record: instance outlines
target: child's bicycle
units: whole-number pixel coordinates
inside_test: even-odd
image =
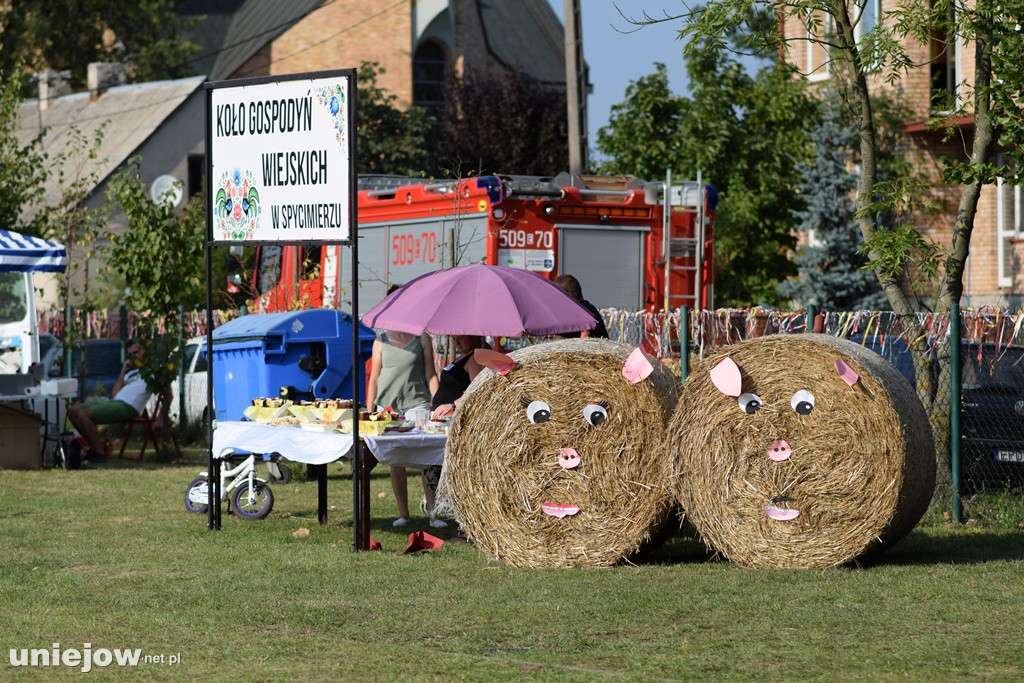
[[[256,454],[240,455],[228,450],[218,456],[224,464],[241,459],[240,465],[229,469],[222,465],[220,473],[220,484],[221,500],[230,500],[234,510],[241,518],[252,520],[264,518],[272,511],[274,500],[273,492],[265,480],[256,476]],[[191,513],[206,513],[210,504],[208,472],[201,472],[199,477],[191,482],[185,494],[185,509]],[[286,470],[290,480],[290,469],[271,460],[281,473]],[[274,477],[280,481],[285,477]]]

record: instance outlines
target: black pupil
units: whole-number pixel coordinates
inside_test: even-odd
[[[590,417],[590,423],[595,426],[603,423],[606,419],[606,417],[603,413],[595,411]]]
[[[545,422],[549,420],[551,415],[549,410],[538,410],[534,415],[534,422],[539,423]]]
[[[750,400],[744,408],[744,411],[749,414],[753,414],[759,410],[761,406],[761,402],[754,400]]]
[[[805,401],[801,401],[797,403],[795,410],[799,414],[804,415],[809,414],[812,410],[814,405],[809,402]]]

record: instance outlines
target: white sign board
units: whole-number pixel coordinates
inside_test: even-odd
[[[352,72],[337,72],[313,77],[210,88],[208,117],[212,241],[259,242],[342,241],[350,239],[350,196],[353,167],[351,156],[351,120]]]

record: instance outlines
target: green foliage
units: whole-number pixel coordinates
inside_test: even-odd
[[[156,320],[143,319],[137,335],[145,349],[141,358],[135,361],[151,392],[167,392],[173,383],[178,379],[179,373],[178,364],[181,354],[179,343],[180,326],[176,323],[164,326],[154,324]]]
[[[153,203],[138,171],[138,159],[131,159],[127,168],[120,171],[111,179],[107,198],[123,211],[128,221],[128,228],[123,234],[111,235],[110,264],[126,284],[126,304],[137,311],[146,311],[154,317],[142,319],[139,334],[145,341],[146,351],[143,372],[152,391],[160,391],[177,376],[173,361],[181,330],[177,316],[178,306],[190,306],[205,299],[204,267],[205,257],[205,222],[203,192],[194,196],[183,212],[176,212],[170,202]]]
[[[204,259],[205,229],[201,196],[197,195],[189,202],[185,211],[178,214],[169,202],[156,204],[151,201],[146,184],[139,178],[138,158],[131,160],[127,168],[118,172],[111,181],[107,197],[124,212],[128,220],[128,228],[123,234],[110,236],[113,245],[111,264],[123,277],[131,292],[128,298],[129,305],[137,310],[147,310],[163,314],[173,313],[180,305],[193,304],[204,290],[202,265]]]
[[[1001,152],[997,159],[982,161],[943,157],[943,181],[950,183],[977,184],[992,184],[999,178],[1012,185],[1024,185],[1024,117],[1021,112],[1021,104],[1024,100],[1024,30],[1020,22],[1024,20],[1024,3],[1020,0],[1010,0],[1002,2],[981,2],[970,15],[971,21],[962,25],[990,47],[985,52],[991,60],[991,85],[978,88],[978,95],[989,100],[989,113],[996,132],[996,146]],[[946,141],[958,134],[955,118],[947,117],[932,122],[934,127],[943,130]],[[969,109],[965,106],[955,110],[959,115],[969,114]],[[1016,17],[1012,21],[1005,17]]]
[[[857,253],[869,256],[867,267],[877,270],[882,275],[899,279],[905,277],[913,286],[918,287],[934,280],[937,276],[940,263],[949,253],[939,245],[926,239],[910,224],[903,224],[890,228],[879,228],[872,232]]]
[[[669,169],[679,170],[683,162],[678,145],[683,136],[683,122],[691,103],[687,99],[672,93],[669,87],[667,69],[664,64],[655,63],[655,73],[646,75],[630,83],[625,92],[625,101],[611,106],[608,125],[599,130],[597,136],[597,148],[610,159],[599,164],[600,172],[610,174],[628,174],[650,180],[663,178]]]
[[[17,0],[0,5],[0,33],[3,37],[3,49],[0,53],[0,73],[16,74],[23,79],[25,92],[35,92],[33,73],[46,68],[71,71],[73,79],[79,86],[85,82],[87,64],[91,62],[119,62],[127,64],[132,81],[143,81],[182,77],[190,74],[186,61],[200,49],[181,37],[186,27],[174,15],[174,0],[148,0],[144,2],[123,2],[119,0]]]
[[[376,62],[363,62],[357,72],[357,84],[359,100],[359,114],[357,122],[358,148],[358,172],[410,176],[419,176],[434,165],[435,160],[426,143],[434,123],[433,117],[423,108],[412,106],[403,111],[396,107],[397,96],[381,88],[377,83],[377,76],[387,71]]]
[[[439,116],[441,123],[437,144],[442,158],[451,168],[449,175],[462,178],[473,174],[507,174],[554,175],[566,169],[568,159],[566,105],[565,94],[561,91],[526,79],[520,70],[512,70],[498,78],[479,69],[467,69],[460,79],[448,78],[445,91],[446,104]]]
[[[661,179],[670,168],[674,177],[694,178],[699,169],[705,181],[717,187],[720,199],[715,220],[715,280],[716,306],[779,305],[778,283],[797,272],[787,255],[795,245],[790,212],[801,205],[793,183],[798,176],[795,164],[810,155],[805,125],[816,118],[817,109],[802,80],[794,79],[783,65],[764,67],[752,77],[738,61],[707,48],[691,50],[686,63],[693,97],[674,96],[669,90],[665,65],[656,64],[656,72],[630,84],[625,103],[613,106],[610,124],[598,132],[598,148],[612,159],[599,167],[602,173],[631,174],[650,180]]]
[[[0,170],[0,227],[39,236],[40,232],[26,215],[31,215],[33,209],[43,203],[44,186],[49,170],[48,158],[43,148],[41,133],[24,144],[20,143],[17,132],[19,108],[23,102],[20,92],[19,80],[0,68]]]

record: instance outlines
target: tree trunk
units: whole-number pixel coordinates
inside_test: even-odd
[[[936,311],[949,311],[953,302],[959,302],[963,291],[963,280],[982,184],[980,179],[963,186],[951,240],[950,251],[939,286]],[[928,412],[936,449],[937,470],[936,491],[932,503],[944,503],[949,500],[952,483],[950,412],[951,344],[959,344],[961,340],[950,340],[940,347],[937,360],[937,380],[934,398]],[[969,163],[975,167],[988,162],[991,156],[994,139],[989,89],[991,85],[991,54],[988,35],[980,29],[975,38],[975,66],[973,107],[975,120]]]

